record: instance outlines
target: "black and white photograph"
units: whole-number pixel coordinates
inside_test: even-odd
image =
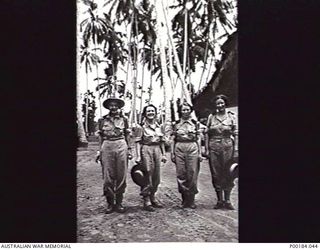
[[[77,161],[77,242],[82,243],[167,242],[239,242],[238,211],[238,169],[238,60],[237,1],[233,0],[77,0],[77,116],[78,138]]]
[[[315,249],[319,247],[319,149],[317,137],[319,133],[318,94],[319,57],[317,53],[320,35],[317,0],[262,1],[204,0],[2,0],[0,9],[1,35],[1,82],[2,104],[0,207],[1,248],[128,248],[138,249],[158,247],[218,249],[239,248]]]

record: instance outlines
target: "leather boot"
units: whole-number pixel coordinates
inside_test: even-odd
[[[214,209],[221,209],[225,206],[224,205],[222,198],[222,190],[216,190],[217,198],[218,199],[217,203],[214,207]]]
[[[126,209],[126,208],[122,206],[123,196],[123,194],[117,194],[116,197],[116,201],[115,210],[119,213],[125,213]]]
[[[163,208],[163,205],[159,202],[156,200],[155,195],[156,194],[151,194],[150,196],[150,200],[153,207],[156,208]]]
[[[188,207],[192,209],[195,209],[196,207],[194,199],[195,201],[195,194],[190,194],[189,197],[189,202]]]
[[[225,200],[224,204],[224,208],[228,210],[233,210],[235,209],[231,203],[230,200],[230,195],[231,191],[229,190],[224,190]]]
[[[151,202],[150,201],[150,197],[148,196],[144,196],[143,198],[144,202],[143,209],[147,211],[151,212],[155,211],[153,207],[152,206]]]
[[[108,204],[106,209],[105,212],[107,214],[109,214],[113,212],[114,210],[114,201],[113,197],[107,196],[106,195],[107,204]]]

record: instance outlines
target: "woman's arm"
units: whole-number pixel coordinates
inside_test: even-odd
[[[204,132],[205,148],[205,156],[208,157],[209,155],[209,140],[208,129],[209,131],[212,116],[211,113],[208,117],[205,131]]]
[[[166,162],[167,161],[166,156],[165,146],[164,142],[161,142],[160,146],[162,154],[161,160],[162,162]]]
[[[136,142],[136,148],[135,146],[136,152],[136,157],[135,161],[137,162],[141,162],[141,146],[140,142]]]
[[[135,146],[136,153],[136,157],[135,161],[137,162],[141,162],[141,142],[143,135],[143,131],[142,127],[138,126],[134,129],[136,129]]]

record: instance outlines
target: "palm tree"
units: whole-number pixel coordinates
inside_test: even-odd
[[[89,7],[87,11],[88,15],[80,24],[80,32],[83,32],[83,37],[84,45],[88,48],[90,41],[94,44],[94,49],[96,53],[101,48],[97,48],[97,44],[101,44],[105,39],[106,35],[113,29],[110,19],[106,13],[102,18],[96,14],[97,6],[93,1],[89,0],[83,0],[83,3]],[[95,63],[97,77],[96,78],[97,82],[97,86],[96,90],[98,91],[98,97],[100,109],[100,117],[102,108],[101,105],[101,97],[99,85],[99,66],[100,60]]]
[[[171,120],[170,98],[172,95],[171,90],[171,86],[169,86],[170,80],[168,73],[167,64],[166,50],[165,47],[167,44],[167,40],[165,36],[161,35],[157,36],[159,44],[160,53],[161,67],[161,71],[163,86],[164,94],[165,116],[165,123],[170,122]],[[161,22],[164,23],[165,21],[163,18],[165,13],[163,10],[162,2],[156,1],[155,5],[156,15],[158,20],[156,24],[157,24],[157,30],[158,34],[164,34],[166,33],[164,28],[161,24]]]
[[[88,47],[82,46],[80,46],[80,64],[84,63],[86,75],[86,92],[87,92],[89,88],[88,79],[89,72],[93,71],[91,65],[95,65],[98,63],[99,59],[99,58],[96,54],[91,52]],[[86,115],[86,119],[85,124],[87,125],[88,123],[88,118]],[[85,131],[88,132],[88,129],[86,125]],[[88,109],[88,103],[87,105],[87,109]],[[86,114],[88,114],[87,110],[86,112]]]
[[[104,43],[105,58],[109,59],[113,63],[108,67],[109,73],[105,79],[112,75],[113,76],[117,74],[117,67],[120,62],[123,66],[125,61],[131,61],[134,70],[133,79],[133,110],[135,110],[135,100],[137,96],[135,92],[137,85],[137,79],[138,47],[144,48],[145,55],[142,59],[142,63],[147,65],[147,69],[151,70],[149,93],[151,92],[152,77],[158,74],[163,85],[165,100],[167,104],[169,99],[174,99],[173,95],[175,87],[174,80],[175,74],[182,84],[182,92],[187,101],[191,104],[191,97],[188,90],[195,89],[195,86],[187,85],[190,80],[191,73],[195,72],[198,62],[204,63],[198,89],[200,88],[202,80],[207,70],[210,75],[213,60],[217,60],[214,53],[214,49],[219,40],[216,36],[218,29],[220,34],[223,30],[226,35],[236,27],[236,22],[230,16],[235,8],[232,4],[235,0],[204,0],[200,1],[192,0],[175,0],[176,5],[169,8],[179,9],[171,24],[170,20],[166,20],[168,16],[161,0],[154,0],[152,5],[151,0],[141,0],[138,4],[137,0],[108,0],[103,4],[106,9],[100,25],[92,25],[89,27],[96,27],[95,32],[91,32],[92,40],[95,40],[93,33],[95,33],[96,40]],[[116,32],[115,25],[120,27],[124,25],[130,27],[128,34],[121,32]],[[84,0],[93,11],[96,7],[90,0]],[[98,23],[98,16],[91,15],[91,22]],[[126,50],[123,45],[123,40],[126,40],[129,48]],[[161,22],[165,24],[165,29],[161,26]],[[169,44],[167,44],[166,32],[168,36]],[[208,71],[206,65],[211,62]],[[156,20],[154,9],[159,20]],[[115,21],[111,23],[111,15]],[[104,23],[106,24],[106,29],[102,28]],[[127,68],[127,73],[129,70],[129,62]],[[88,31],[94,29],[88,27]],[[104,81],[104,87],[108,88]],[[170,87],[166,84],[172,83]],[[154,44],[156,38],[158,42]],[[160,49],[160,53],[156,52]]]
[[[173,19],[173,24],[172,28],[175,33],[175,38],[178,40],[177,45],[178,45],[177,49],[180,61],[185,63],[188,62],[191,66],[187,67],[188,73],[195,72],[195,66],[199,61],[203,62],[203,70],[198,89],[200,88],[206,65],[210,60],[209,55],[211,54],[215,58],[214,49],[215,45],[219,40],[214,38],[218,31],[218,26],[223,28],[224,32],[220,31],[218,32],[223,34],[219,37],[222,38],[229,34],[229,30],[236,28],[236,21],[234,11],[235,11],[234,0],[223,0],[225,1],[217,0],[196,1],[186,0],[177,0],[178,4],[170,8],[180,9],[179,10]],[[183,49],[183,44],[187,43],[188,51],[188,55]],[[188,59],[182,61],[182,58],[188,56]],[[232,21],[230,21],[231,17],[233,17]]]
[[[128,35],[130,39],[127,39],[128,46],[127,59],[131,59],[132,65],[134,69],[134,79],[138,78],[137,77],[137,69],[138,55],[137,50],[140,43],[143,48],[152,46],[150,46],[155,38],[154,24],[155,20],[153,20],[151,15],[153,8],[148,0],[144,0],[137,4],[135,0],[110,0],[105,2],[104,6],[109,7],[108,12],[109,17],[112,15],[116,17],[115,23],[119,25],[124,25],[130,27]],[[139,34],[143,34],[141,38],[139,38]],[[148,57],[146,61],[151,61]],[[136,85],[135,80],[132,84]]]

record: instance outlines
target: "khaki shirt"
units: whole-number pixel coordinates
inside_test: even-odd
[[[164,131],[163,126],[160,125],[156,122],[152,125],[145,121],[142,125],[138,126],[137,130],[137,136],[135,142],[141,142],[139,143],[148,145],[155,144],[159,144],[162,142],[164,142]]]
[[[181,119],[176,123],[173,124],[173,135],[175,136],[175,140],[178,142],[187,141],[196,141],[198,137],[200,134],[200,123],[192,119],[185,120]]]
[[[228,111],[225,115],[224,117],[220,117],[220,118],[215,115],[210,114],[208,118],[207,125],[207,130],[209,137],[228,137],[237,135],[237,131],[236,118],[234,114],[232,112]]]
[[[126,135],[130,133],[130,131],[128,127],[128,122],[126,117],[118,115],[113,116],[109,115],[107,115],[98,120],[98,127],[99,125],[98,131],[99,135],[104,139],[123,139]]]

